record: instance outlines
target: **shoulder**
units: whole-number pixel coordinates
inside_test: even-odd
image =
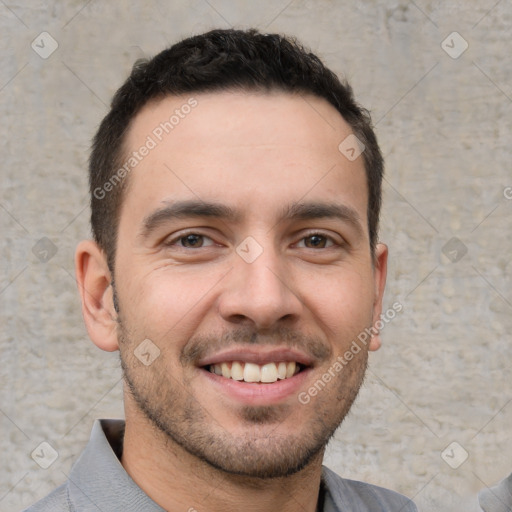
[[[343,510],[356,504],[360,507],[358,510],[363,510],[385,512],[396,512],[397,509],[403,512],[418,512],[414,502],[405,496],[394,491],[370,484],[358,481],[343,478],[327,468],[323,467],[322,477],[334,503],[338,506],[338,510]]]
[[[68,488],[66,483],[57,488],[44,498],[23,511],[24,512],[69,512],[75,510],[72,507],[68,497]]]
[[[512,474],[511,474],[496,486],[491,488],[487,488],[481,491],[478,496],[480,508],[485,512],[509,512],[512,508]]]

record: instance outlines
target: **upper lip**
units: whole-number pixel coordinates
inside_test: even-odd
[[[249,348],[247,347],[232,348],[204,358],[198,361],[197,365],[201,367],[225,362],[236,361],[247,362],[261,365],[267,363],[290,362],[294,361],[305,366],[311,366],[314,359],[303,352],[293,348],[285,347],[280,348],[256,347],[254,346]]]

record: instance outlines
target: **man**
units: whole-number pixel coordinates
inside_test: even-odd
[[[138,63],[116,96],[95,137],[90,163],[91,217],[94,240],[80,243],[76,254],[76,269],[86,326],[93,342],[104,351],[119,350],[124,377],[126,422],[97,420],[90,441],[66,483],[29,510],[172,511],[268,510],[291,511],[416,511],[414,503],[399,494],[364,483],[342,479],[321,465],[326,444],[350,409],[363,380],[369,351],[380,348],[378,332],[386,274],[387,247],[377,242],[383,162],[368,114],[355,103],[350,87],[342,82],[315,57],[289,38],[251,31],[217,30],[182,41],[147,62]]]

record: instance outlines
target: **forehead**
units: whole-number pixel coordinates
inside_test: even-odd
[[[295,142],[306,143],[308,147],[317,146],[321,143],[332,146],[340,136],[350,134],[352,130],[336,109],[323,98],[306,94],[294,94],[278,91],[266,92],[232,91],[215,92],[166,97],[148,102],[136,116],[131,125],[127,139],[128,146],[135,146],[146,136],[150,135],[159,145],[186,142],[199,143],[211,146],[218,140],[224,144],[226,134],[234,145],[238,140],[246,144],[251,138],[256,143],[292,144]]]
[[[185,199],[215,200],[239,207],[282,208],[283,201],[287,196],[287,203],[305,196],[312,200],[340,201],[358,210],[362,221],[366,219],[367,191],[363,157],[350,162],[338,149],[339,144],[352,133],[350,127],[333,106],[323,99],[313,96],[275,92],[269,93],[219,92],[181,96],[170,96],[148,103],[133,120],[125,142],[127,159],[132,155],[134,165],[129,174],[129,185],[122,210],[141,205],[156,207],[162,201]]]

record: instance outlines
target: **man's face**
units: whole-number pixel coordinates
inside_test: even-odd
[[[322,99],[281,94],[221,93],[195,95],[198,104],[158,141],[155,130],[189,99],[172,97],[148,104],[136,117],[125,142],[128,153],[137,150],[151,138],[157,143],[132,171],[120,217],[115,270],[116,295],[119,305],[119,342],[128,391],[126,401],[178,445],[212,465],[227,472],[263,477],[283,476],[295,472],[319,454],[348,411],[361,385],[367,362],[367,349],[362,350],[305,406],[297,397],[321,378],[363,329],[371,326],[380,310],[379,267],[373,269],[367,230],[367,184],[362,157],[350,162],[337,147],[352,131],[333,107]],[[146,339],[145,359],[152,364],[143,364],[134,351]]]

